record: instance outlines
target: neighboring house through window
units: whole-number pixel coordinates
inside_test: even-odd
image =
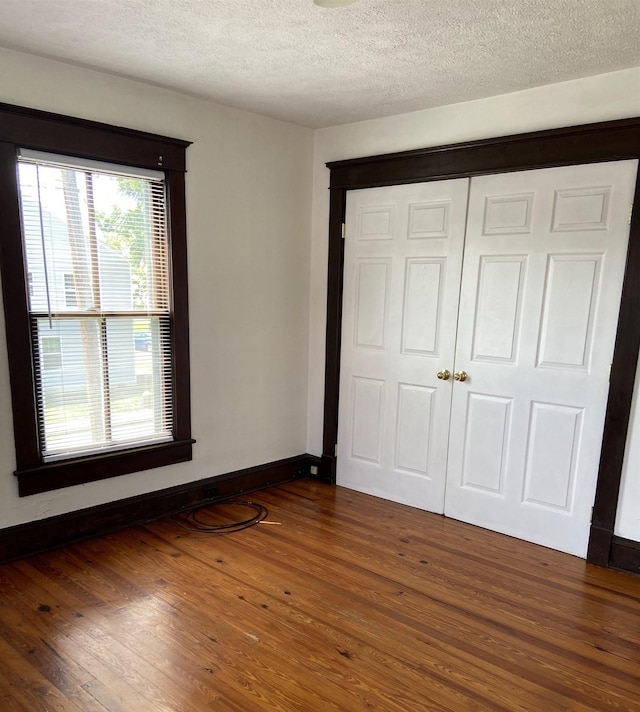
[[[75,278],[74,274],[64,273],[65,306],[72,307],[78,306],[76,291]]]
[[[2,278],[10,362],[19,488],[23,495],[191,459],[184,189],[184,142],[12,107],[0,107],[0,119],[11,118],[0,129],[0,179],[5,182],[0,193],[0,214],[5,215]],[[50,121],[64,128],[62,134],[45,130]],[[22,125],[12,123],[21,113]]]
[[[40,345],[41,351],[41,359],[40,357],[42,371],[58,370],[62,368],[61,340],[59,336],[42,336]]]

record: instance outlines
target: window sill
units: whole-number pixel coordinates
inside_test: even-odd
[[[14,473],[18,480],[20,498],[26,496],[131,473],[192,460],[192,445],[195,441],[191,439],[186,439],[115,452],[47,463],[31,469],[19,470]]]

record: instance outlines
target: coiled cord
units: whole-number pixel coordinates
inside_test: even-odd
[[[174,515],[173,519],[183,528],[195,532],[209,534],[228,534],[244,530],[253,526],[264,520],[269,514],[267,508],[263,505],[252,501],[234,500],[229,500],[222,502],[202,505],[194,509]],[[208,520],[205,515],[211,508],[222,506],[240,506],[253,510],[253,515],[243,520],[221,524]]]

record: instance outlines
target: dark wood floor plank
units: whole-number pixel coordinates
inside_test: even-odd
[[[172,520],[163,520],[0,567],[0,707],[8,712],[43,709],[91,712],[202,712],[294,712],[379,710],[385,712],[640,712],[640,579],[587,565],[585,561],[440,517],[314,481],[299,481],[251,495],[270,509],[268,522],[236,534],[216,536],[188,533]],[[221,520],[239,515],[240,510],[214,508]]]

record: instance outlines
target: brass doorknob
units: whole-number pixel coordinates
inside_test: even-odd
[[[465,371],[459,371],[461,372],[456,372],[454,375],[454,380],[461,382],[467,381],[468,375]]]
[[[445,381],[449,379],[451,375],[450,371],[446,370],[439,371],[437,374],[437,378]]]

